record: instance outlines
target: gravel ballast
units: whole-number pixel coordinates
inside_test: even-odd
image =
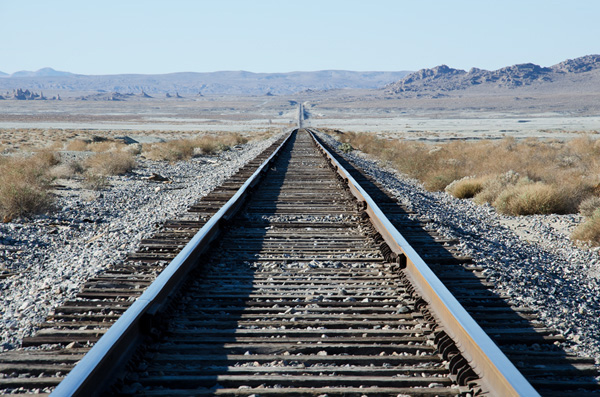
[[[272,143],[278,137],[273,137],[268,140],[247,144],[214,156],[197,158],[172,164],[140,159],[136,170],[124,176],[109,177],[111,187],[98,192],[69,187],[60,190],[55,211],[51,214],[30,219],[19,219],[0,225],[0,269],[15,274],[0,281],[2,304],[0,308],[0,351],[10,350],[19,346],[23,337],[32,335],[36,330],[35,325],[43,321],[51,309],[74,297],[85,281],[109,267],[122,264],[128,252],[136,251],[141,239],[150,237],[164,221],[175,218],[225,180]],[[154,182],[147,179],[153,174],[158,174],[169,179],[170,183]]]
[[[141,239],[152,235],[163,221],[174,218],[223,181],[272,142],[271,140],[245,145],[242,149],[222,153],[218,156],[171,164],[142,160],[139,168],[129,175],[111,178],[112,187],[104,191],[86,193],[64,191],[58,201],[58,210],[54,214],[0,225],[0,265],[18,274],[0,281],[3,305],[0,309],[0,351],[17,348],[22,338],[36,332],[35,324],[44,320],[50,310],[74,296],[85,281],[108,267],[122,263],[128,252],[135,251]],[[472,256],[476,263],[486,268],[485,274],[495,282],[497,292],[511,296],[515,302],[538,310],[541,320],[549,327],[557,328],[573,343],[572,350],[600,361],[600,305],[599,288],[600,262],[597,249],[577,249],[567,235],[582,219],[577,215],[562,215],[511,217],[500,215],[491,206],[478,206],[467,200],[458,200],[443,192],[428,192],[417,182],[356,151],[345,155],[381,183],[420,218],[431,219],[430,226],[445,236],[459,239],[462,253]],[[172,184],[156,183],[143,179],[154,172],[170,179]],[[335,147],[338,143],[327,135],[321,136]]]
[[[541,320],[546,326],[557,329],[572,343],[570,349],[579,354],[593,357],[600,364],[600,295],[600,260],[598,248],[584,249],[576,247],[569,238],[569,234],[582,220],[579,215],[542,215],[515,217],[498,214],[493,207],[476,205],[472,201],[457,199],[444,192],[429,192],[418,182],[413,180],[358,151],[342,154],[363,169],[389,190],[409,209],[415,212],[417,218],[433,220],[430,227],[447,237],[459,239],[462,253],[472,256],[476,263],[486,268],[485,273],[495,284],[495,291],[501,294],[511,296],[514,302],[538,310]],[[332,146],[337,147],[340,143],[328,135],[319,135]]]

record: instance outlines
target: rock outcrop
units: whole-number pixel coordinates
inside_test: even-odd
[[[28,89],[24,90],[20,88],[19,89],[13,90],[12,97],[12,99],[21,100],[44,100],[46,99],[42,93],[39,94],[29,90]]]
[[[529,85],[539,82],[550,82],[567,74],[572,74],[588,72],[593,70],[600,69],[600,55],[590,55],[583,57],[565,61],[551,67],[544,67],[531,63],[520,64],[502,68],[494,71],[473,68],[467,72],[463,70],[450,68],[444,64],[430,69],[423,69],[409,75],[397,82],[388,85],[383,88],[387,93],[396,94],[406,92],[429,91],[448,91],[465,89],[470,87],[487,84],[492,86],[512,88]]]

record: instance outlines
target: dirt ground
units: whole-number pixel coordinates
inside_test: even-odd
[[[124,101],[84,101],[69,98],[59,101],[0,101],[0,144],[4,150],[8,148],[16,149],[42,145],[51,146],[56,142],[97,134],[113,136],[146,136],[167,139],[205,132],[235,131],[251,135],[258,132],[283,130],[297,124],[298,103],[304,103],[306,116],[305,125],[352,131],[373,132],[387,137],[436,142],[458,139],[499,139],[510,136],[517,138],[535,137],[561,139],[568,139],[582,133],[597,134],[600,130],[600,113],[588,112],[578,114],[567,109],[549,111],[542,107],[509,107],[501,97],[496,104],[488,104],[485,110],[468,108],[458,110],[448,105],[453,101],[439,102],[421,99],[407,100],[369,100],[357,95],[349,96],[340,92],[328,95],[302,94],[292,97],[206,97],[190,99],[136,99]]]

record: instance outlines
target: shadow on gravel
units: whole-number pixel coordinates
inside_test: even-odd
[[[542,395],[553,394],[556,390],[582,387],[588,390],[600,390],[600,386],[594,378],[598,372],[593,359],[569,355],[559,344],[566,339],[555,330],[544,328],[536,322],[537,316],[534,311],[509,305],[508,297],[501,296],[490,289],[491,284],[464,266],[471,264],[470,258],[460,257],[458,252],[452,250],[453,241],[439,242],[428,232],[418,220],[411,220],[408,214],[395,199],[387,195],[382,187],[356,169],[352,164],[329,147],[330,151],[368,193],[394,225],[471,315],[530,382]],[[570,386],[556,381],[561,378],[574,382]],[[319,139],[324,146],[329,146]]]

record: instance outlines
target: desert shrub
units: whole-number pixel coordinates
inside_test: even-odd
[[[345,153],[348,153],[354,150],[354,149],[350,143],[346,142],[343,142],[339,147],[340,150]]]
[[[55,151],[48,149],[44,149],[36,152],[32,157],[34,161],[38,163],[42,167],[51,167],[60,164],[60,158],[59,154]]]
[[[88,146],[88,150],[99,153],[103,152],[107,152],[122,151],[126,148],[126,144],[120,141],[106,140],[101,140],[99,141],[95,141],[91,142]]]
[[[600,209],[600,197],[596,196],[591,196],[581,202],[578,208],[580,214],[587,217],[591,217],[596,211]]]
[[[600,141],[597,137],[581,136],[566,142],[531,138],[520,140],[511,137],[501,140],[455,141],[433,145],[425,143],[378,138],[375,134],[346,132],[342,133],[336,130],[328,130],[342,143],[386,161],[399,171],[422,182],[427,190],[441,190],[468,175],[477,178],[488,175],[482,186],[473,186],[471,182],[465,182],[464,186],[457,185],[456,189],[466,189],[460,192],[449,190],[452,194],[468,197],[475,192],[474,200],[477,204],[498,202],[504,208],[507,200],[518,190],[513,186],[531,184],[536,181],[549,186],[561,186],[553,190],[562,192],[562,198],[568,202],[558,206],[562,210],[576,211],[580,202],[594,193],[593,188],[600,185]],[[505,195],[502,200],[497,201],[501,194]],[[529,189],[543,189],[537,186]]]
[[[416,143],[397,143],[391,147],[389,155],[393,155],[392,165],[400,171],[406,174],[410,177],[423,180],[429,177],[431,180],[431,174],[435,174],[444,168],[440,166],[440,156],[438,151],[433,151],[424,144]],[[439,180],[448,178],[437,178]]]
[[[430,191],[442,191],[449,185],[456,180],[461,178],[456,172],[455,170],[450,169],[446,170],[440,170],[436,172],[431,172],[423,178],[423,184],[425,188]]]
[[[600,245],[600,209],[597,209],[593,214],[576,228],[573,232],[571,236],[573,240],[581,241],[590,243],[596,246]]]
[[[187,160],[195,156],[204,155],[212,155],[224,151],[230,150],[231,146],[243,144],[248,142],[247,138],[237,133],[213,135],[206,135],[191,139],[181,139],[147,145],[143,145],[142,150],[142,154],[147,158],[152,160],[173,162],[183,160]]]
[[[248,139],[242,135],[238,133],[230,133],[221,137],[221,138],[225,144],[229,146],[233,146],[240,145],[248,143]]]
[[[478,178],[468,177],[457,180],[446,186],[445,190],[449,193],[455,197],[460,199],[473,198],[482,191],[489,177],[480,177]]]
[[[75,173],[74,173],[72,168],[67,165],[69,164],[60,164],[60,165],[53,167],[49,170],[49,175],[53,178],[68,179],[74,176]]]
[[[219,150],[219,145],[222,143],[208,137],[201,137],[193,141],[193,146],[194,154],[203,154],[208,155],[217,153]]]
[[[531,215],[536,214],[567,213],[572,209],[567,194],[562,190],[552,185],[536,182],[538,183],[519,184],[508,187],[499,194],[493,204],[500,213],[511,215]]]
[[[88,173],[85,173],[83,181],[83,185],[86,189],[95,190],[101,190],[106,188],[109,184],[107,176]]]
[[[176,161],[190,159],[194,153],[194,147],[191,142],[192,141],[185,139],[187,140],[175,140],[147,145],[142,145],[142,154],[147,158],[151,160],[175,162]]]
[[[88,144],[89,143],[84,140],[80,139],[74,139],[70,141],[69,141],[66,147],[67,150],[72,151],[87,151],[88,149]]]
[[[86,169],[82,162],[77,160],[73,160],[68,162],[62,163],[50,168],[48,172],[52,178],[70,179],[78,175],[81,175],[85,173]]]
[[[49,210],[52,206],[54,200],[49,191],[51,180],[47,173],[48,168],[44,166],[42,161],[33,157],[27,158],[5,158],[0,160],[0,214],[4,220],[9,220],[17,216],[38,214]]]
[[[522,177],[517,173],[511,170],[501,175],[497,175],[493,177],[489,177],[484,183],[481,191],[474,196],[474,202],[478,204],[482,204],[486,203],[490,204],[494,203],[498,196],[509,186],[513,186],[519,183],[524,184],[531,183],[528,177]]]
[[[86,168],[82,162],[77,160],[75,160],[70,162],[66,165],[69,167],[73,174],[82,174],[85,172]]]
[[[123,150],[135,156],[136,155],[138,155],[142,153],[142,145],[139,143],[134,143],[136,144],[131,144],[126,146]]]
[[[125,152],[100,152],[86,159],[85,164],[89,169],[90,173],[98,175],[120,175],[128,172],[135,168],[136,164],[135,158],[132,154]]]

